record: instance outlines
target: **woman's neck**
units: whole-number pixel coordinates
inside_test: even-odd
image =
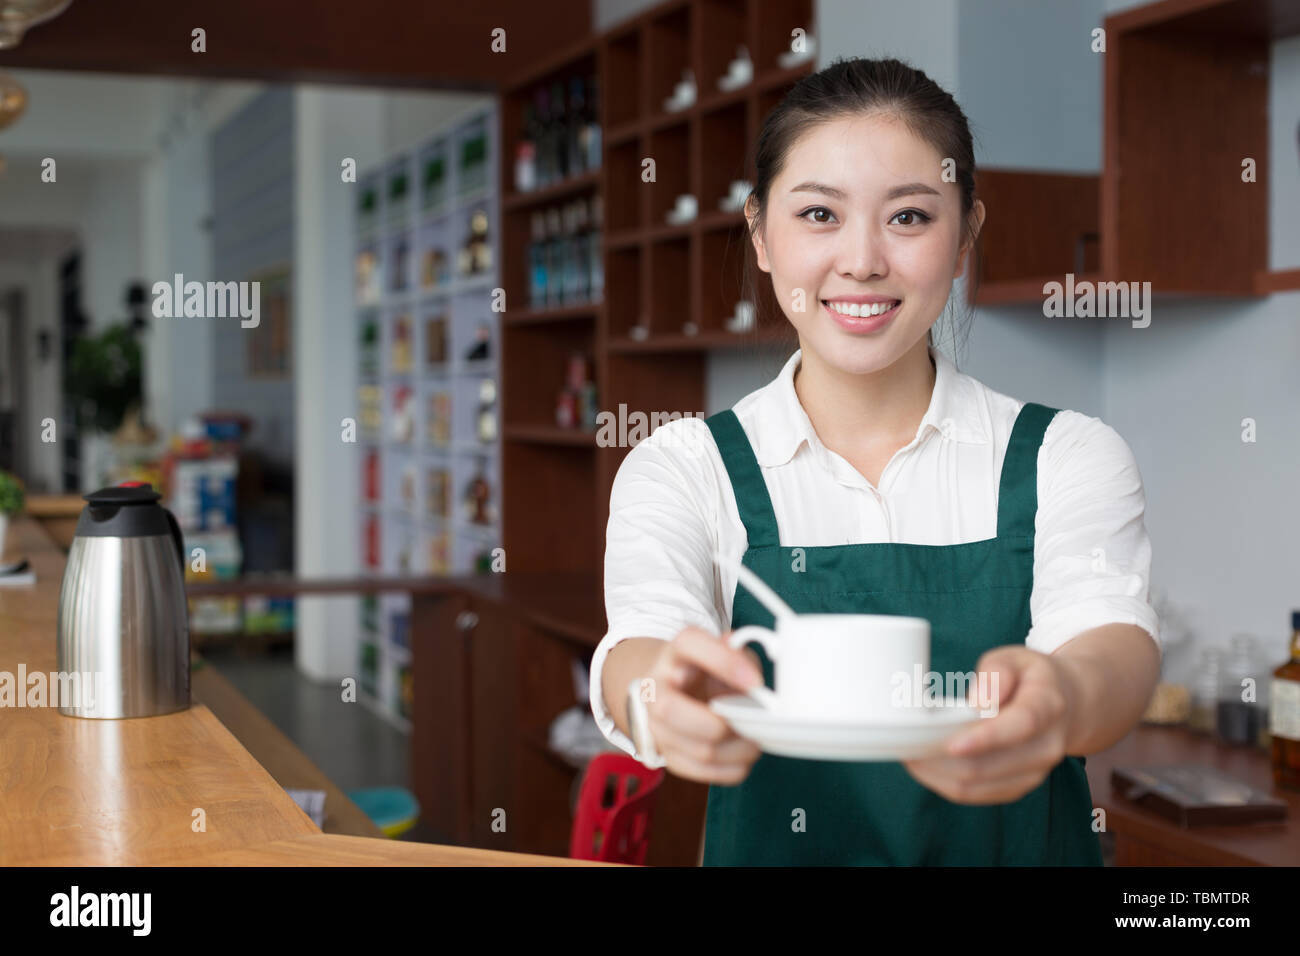
[[[848,455],[885,446],[900,448],[912,440],[931,402],[937,371],[929,354],[927,338],[923,338],[911,349],[888,367],[866,374],[846,373],[826,364],[813,352],[803,350],[794,381],[796,393],[821,442],[832,450]]]

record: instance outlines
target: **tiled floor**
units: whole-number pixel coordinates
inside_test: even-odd
[[[285,645],[267,653],[253,654],[230,647],[204,647],[202,655],[314,762],[343,791],[365,787],[400,786],[410,789],[410,738],[361,703],[344,703],[337,683],[316,684],[299,673],[293,665],[292,647]]]

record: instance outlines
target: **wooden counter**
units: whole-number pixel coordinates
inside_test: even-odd
[[[185,712],[143,719],[97,720],[64,717],[53,707],[16,707],[0,711],[0,865],[579,865],[581,861],[327,834],[321,832],[207,706],[197,702]],[[0,669],[17,677],[20,665],[29,673],[56,670],[57,605],[65,556],[33,520],[24,517],[10,524],[8,556],[27,556],[38,574],[35,588],[0,588]],[[203,810],[205,830],[195,833],[196,810]]]
[[[1251,865],[1300,866],[1300,792],[1274,785],[1269,755],[1255,747],[1232,747],[1218,744],[1209,736],[1195,734],[1185,728],[1139,725],[1117,744],[1103,752],[1087,757],[1086,766],[1094,806],[1105,809],[1107,831],[1115,837],[1116,866],[1247,866]],[[1224,826],[1200,826],[1183,828],[1172,821],[1115,794],[1109,780],[1114,767],[1168,766],[1179,764],[1207,765],[1288,803],[1288,818],[1283,821]]]

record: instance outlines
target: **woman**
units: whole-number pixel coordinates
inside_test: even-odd
[[[1082,757],[1111,746],[1139,720],[1159,674],[1158,622],[1146,598],[1151,548],[1143,525],[1144,493],[1133,455],[1121,436],[1095,417],[1014,400],[961,373],[933,345],[932,329],[966,264],[986,211],[974,194],[974,157],[967,121],[952,98],[923,74],[898,61],[853,59],[801,80],[764,123],[756,155],[756,184],[745,209],[756,256],[800,342],[778,378],[718,415],[669,422],[628,454],[613,484],[605,569],[609,632],[593,656],[592,709],[608,738],[645,761],[710,786],[704,845],[705,864],[976,864],[1101,865],[1097,829]],[[996,715],[961,730],[942,755],[894,763],[822,762],[762,754],[707,707],[708,698],[773,679],[771,663],[760,650],[733,651],[719,635],[772,617],[710,557],[715,549],[750,566],[799,612],[883,613],[924,617],[932,623],[931,669],[944,674],[979,671],[997,688]],[[637,749],[629,736],[629,691],[653,687]]]

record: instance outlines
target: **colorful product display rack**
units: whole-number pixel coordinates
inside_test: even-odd
[[[499,287],[498,120],[495,107],[471,114],[429,138],[423,145],[359,176],[356,210],[355,297],[360,365],[358,405],[357,466],[360,470],[360,568],[366,574],[410,576],[487,572],[500,552],[500,306],[494,291]],[[409,595],[397,593],[363,598],[361,607],[360,680],[362,696],[399,727],[409,729],[411,698]]]

